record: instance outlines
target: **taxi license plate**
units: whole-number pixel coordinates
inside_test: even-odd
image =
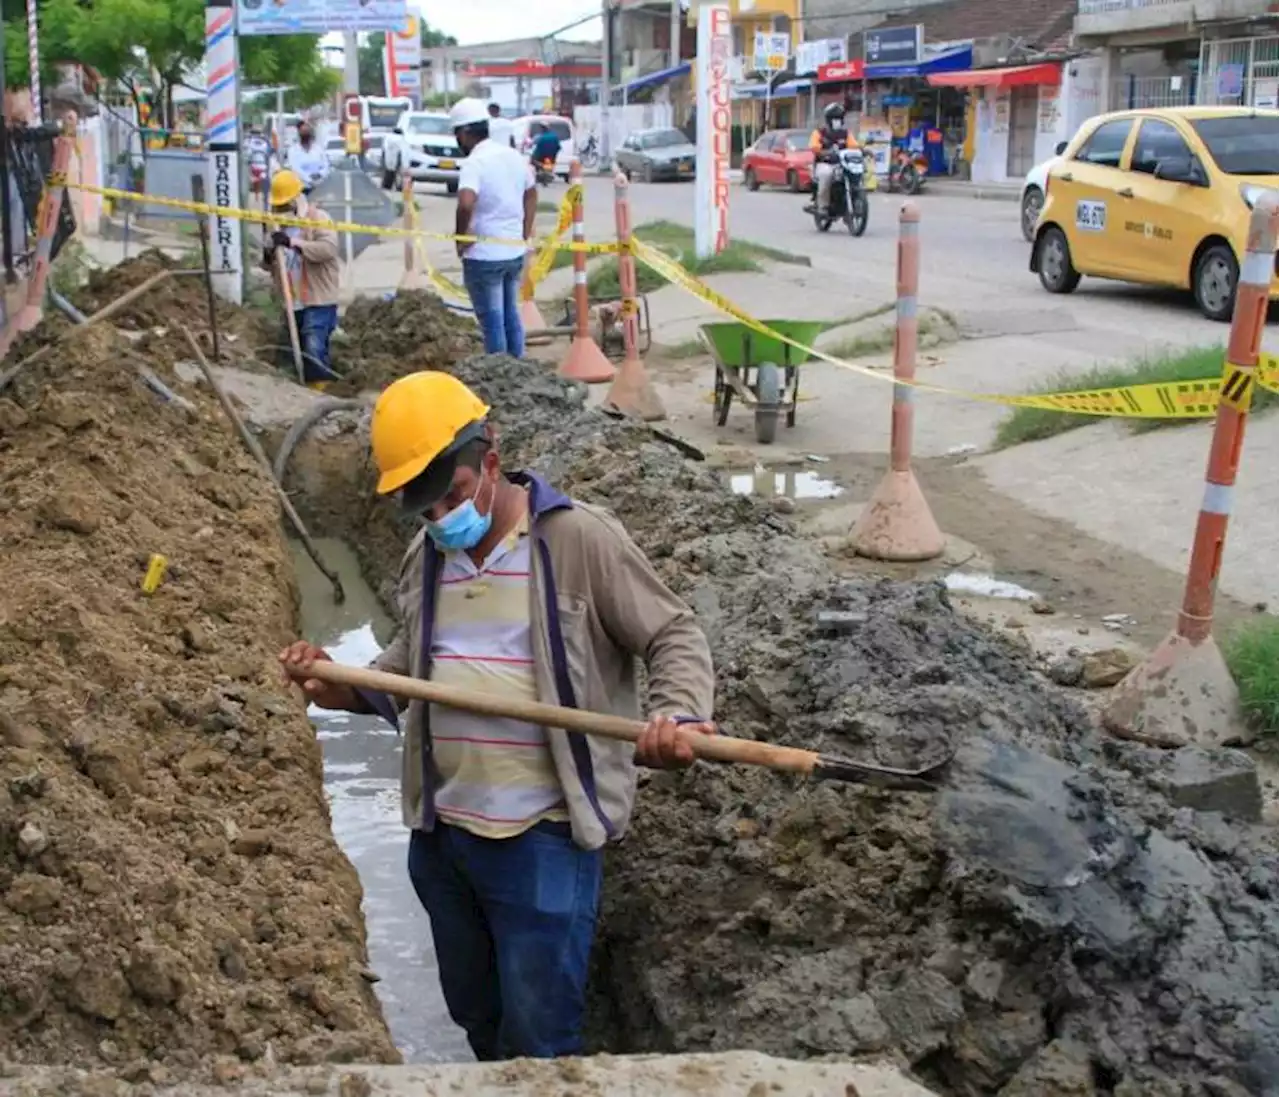
[[[451,159],[441,159],[438,166],[442,169],[452,169],[456,167],[455,161]]]
[[[691,165],[685,164],[680,164],[678,167],[678,171],[682,173],[687,173],[692,170]]]

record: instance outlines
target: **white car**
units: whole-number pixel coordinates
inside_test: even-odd
[[[347,157],[345,138],[340,137],[330,137],[325,144],[325,153],[331,167],[338,167],[346,161]]]
[[[403,113],[392,133],[384,139],[382,153],[382,185],[386,190],[401,189],[406,175],[416,182],[443,182],[452,195],[458,191],[460,154],[448,113],[437,112],[410,111]]]
[[[1036,227],[1044,203],[1049,173],[1060,162],[1061,153],[1067,148],[1067,142],[1061,142],[1056,146],[1055,156],[1033,167],[1025,178],[1021,196],[1021,229],[1026,242],[1034,241]]]

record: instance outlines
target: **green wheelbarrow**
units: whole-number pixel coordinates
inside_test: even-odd
[[[734,396],[754,409],[756,439],[765,444],[775,441],[779,416],[785,414],[787,427],[795,426],[800,364],[812,359],[806,353],[777,338],[763,335],[742,322],[720,322],[701,325],[701,340],[715,362],[714,417],[718,426],[725,425]],[[825,321],[765,320],[763,325],[804,346],[811,346],[827,325]]]

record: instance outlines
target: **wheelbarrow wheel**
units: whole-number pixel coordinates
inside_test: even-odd
[[[722,427],[726,424],[730,408],[733,390],[726,380],[723,368],[717,363],[715,374],[713,417],[716,425]]]
[[[757,441],[763,444],[770,444],[775,440],[779,418],[782,410],[783,378],[782,372],[778,366],[772,363],[762,363],[757,368],[755,389],[757,400],[755,412],[755,430]]]

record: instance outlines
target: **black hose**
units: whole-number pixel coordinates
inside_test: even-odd
[[[356,398],[344,398],[328,397],[317,401],[300,417],[295,421],[286,434],[274,459],[273,470],[277,482],[283,485],[290,457],[293,451],[310,429],[329,414],[340,411],[368,407],[368,401]]]

